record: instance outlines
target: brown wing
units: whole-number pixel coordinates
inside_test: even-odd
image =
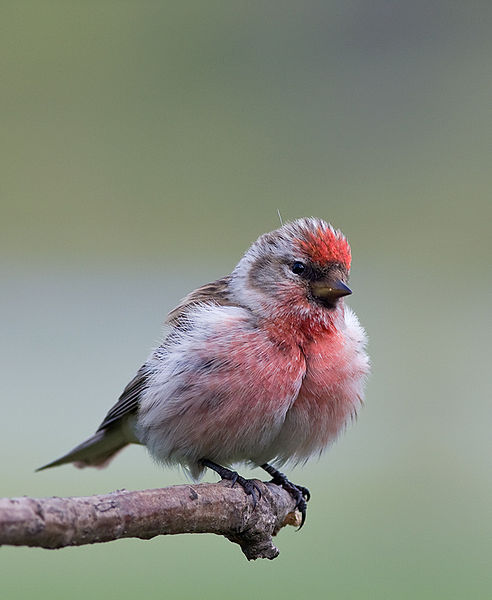
[[[140,397],[147,385],[147,369],[145,365],[139,369],[137,374],[126,387],[116,403],[109,411],[97,431],[104,429],[129,414],[136,412],[139,409]]]
[[[183,318],[190,308],[200,303],[213,303],[219,305],[234,305],[236,304],[228,299],[228,287],[230,280],[230,276],[228,276],[204,285],[190,293],[180,302],[178,306],[169,313],[167,318],[166,323],[172,326],[179,327]]]

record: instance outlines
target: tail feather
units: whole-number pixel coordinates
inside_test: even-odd
[[[73,463],[80,468],[90,466],[102,468],[125,446],[130,442],[122,428],[115,427],[99,431],[63,456],[35,470],[40,471],[57,466],[69,463]]]

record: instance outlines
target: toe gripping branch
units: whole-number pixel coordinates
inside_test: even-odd
[[[294,484],[282,473],[266,462],[260,466],[263,469],[272,476],[271,482],[282,487],[284,489],[291,495],[296,502],[296,507],[300,512],[302,517],[299,529],[301,529],[304,524],[306,519],[307,503],[312,495],[306,487]]]
[[[254,480],[246,479],[240,475],[238,473],[211,461],[207,459],[202,459],[200,462],[205,466],[216,472],[222,479],[232,481],[232,488],[237,483],[243,488],[246,494],[252,496],[253,508],[255,508],[258,501],[261,497],[261,490]]]
[[[301,514],[301,522],[299,529],[305,524],[307,508],[307,502],[310,498],[310,493],[308,489],[303,486],[297,485],[290,482],[286,475],[280,472],[268,463],[264,463],[260,467],[272,476],[271,482],[281,487],[287,491],[296,502],[296,508]],[[232,481],[232,488],[237,483],[243,488],[246,494],[252,496],[253,506],[254,509],[258,501],[261,497],[261,491],[254,480],[246,479],[236,472],[207,459],[203,459],[199,462],[216,472],[222,479]]]

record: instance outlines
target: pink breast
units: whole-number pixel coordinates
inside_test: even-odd
[[[297,440],[290,450],[301,460],[316,452],[320,452],[335,439],[355,414],[362,401],[363,383],[367,368],[366,361],[361,359],[358,347],[348,338],[337,332],[330,332],[316,342],[309,343],[304,349],[307,366],[307,371],[298,396],[287,417],[284,442],[288,447],[291,440]]]

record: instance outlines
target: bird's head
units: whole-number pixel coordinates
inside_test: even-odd
[[[351,260],[350,246],[343,234],[324,221],[316,218],[304,218],[286,224],[274,231],[263,235],[250,247],[232,273],[230,289],[233,298],[257,314],[273,316],[329,320],[341,305],[339,300],[352,292],[347,286]]]

